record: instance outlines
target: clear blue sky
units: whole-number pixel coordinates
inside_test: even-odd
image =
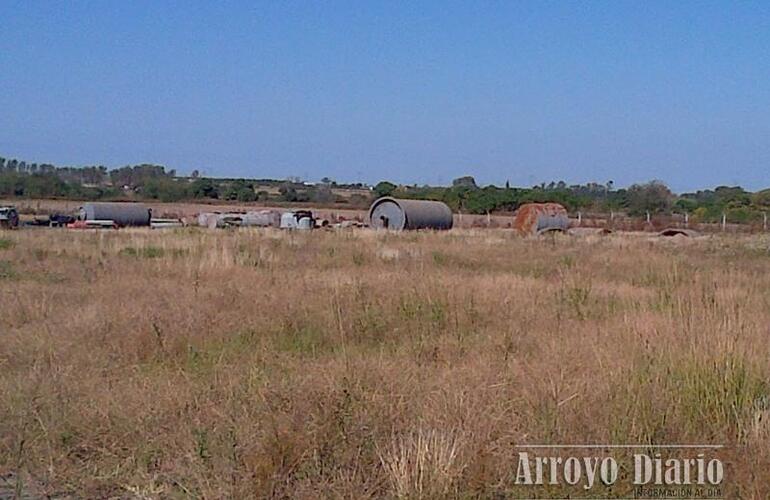
[[[770,2],[661,1],[556,2],[350,1],[293,2],[31,1],[0,0],[0,156],[60,164],[103,164],[110,167],[152,161],[186,173],[196,168],[212,176],[333,178],[342,181],[389,179],[405,183],[449,183],[455,177],[471,173],[481,183],[525,185],[562,179],[570,183],[614,181],[619,185],[659,178],[678,191],[736,183],[752,189],[770,186]]]

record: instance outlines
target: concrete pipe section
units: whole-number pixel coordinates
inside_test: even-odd
[[[119,226],[149,226],[151,218],[151,210],[143,204],[137,203],[126,202],[124,203],[87,203],[82,206],[80,210],[80,219],[86,221],[102,220],[107,221],[112,221]]]
[[[390,197],[383,197],[376,200],[372,205],[369,212],[370,226],[377,229],[404,230],[430,229],[439,230],[447,230],[453,227],[453,215],[451,209],[443,202],[423,200],[397,199]]]

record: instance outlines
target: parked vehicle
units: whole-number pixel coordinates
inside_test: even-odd
[[[0,227],[7,229],[13,229],[18,228],[19,224],[19,217],[18,212],[16,208],[12,206],[5,206],[0,208]]]

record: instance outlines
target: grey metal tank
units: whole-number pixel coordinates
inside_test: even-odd
[[[398,199],[390,197],[383,197],[378,199],[371,205],[369,213],[370,226],[377,229],[406,230],[428,229],[445,230],[451,229],[453,225],[453,215],[451,210],[444,202],[424,200]]]
[[[80,220],[111,220],[120,226],[149,226],[151,218],[151,209],[140,203],[135,203],[128,202],[124,203],[87,203],[82,206],[80,210]]]

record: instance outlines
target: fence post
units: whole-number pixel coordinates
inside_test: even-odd
[[[649,225],[651,221],[651,216],[649,211],[646,211],[646,221]]]
[[[491,218],[490,211],[487,211],[487,226],[488,228],[491,227]]]
[[[578,225],[581,225],[582,223],[582,212],[579,211],[577,215],[578,215]]]
[[[685,227],[689,227],[689,213],[687,212],[686,211],[684,215],[685,219]]]
[[[767,212],[763,212],[763,231],[767,231],[768,221],[768,219]]]
[[[726,213],[723,212],[722,217],[722,222],[721,224],[723,233],[726,229]]]

